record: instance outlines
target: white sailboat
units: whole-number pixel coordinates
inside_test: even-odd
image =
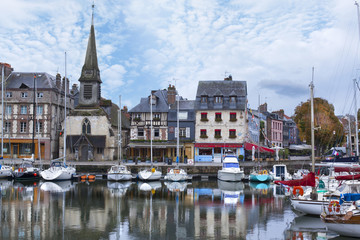
[[[71,166],[67,166],[66,161],[66,127],[67,105],[67,89],[66,85],[67,81],[66,68],[66,51],[65,54],[65,79],[64,84],[65,82],[64,91],[64,109],[65,107],[64,114],[64,138],[63,136],[64,144],[64,156],[61,158],[53,160],[49,168],[40,172],[41,177],[45,180],[49,181],[60,180],[70,180],[76,172],[75,168]],[[63,161],[60,160],[63,159]]]
[[[164,178],[165,180],[174,181],[184,181],[188,179],[188,175],[186,171],[184,169],[180,169],[179,166],[179,124],[179,96],[176,97],[178,97],[177,102],[177,129],[176,133],[177,143],[177,158],[176,160],[177,164],[175,168],[169,169],[165,177]]]
[[[151,124],[150,133],[150,143],[151,167],[143,170],[139,171],[138,176],[140,180],[147,181],[151,181],[160,180],[162,173],[154,168],[153,165],[152,143],[153,133],[153,129],[152,118],[153,120],[152,111],[153,100],[153,96],[151,93],[150,98],[150,126]]]
[[[1,126],[3,127],[1,143],[1,157],[3,160],[3,142],[4,120],[4,66],[2,66],[2,83],[1,85],[2,89],[1,93],[2,107],[2,113],[1,118],[2,116],[2,122]],[[0,178],[6,178],[11,177],[13,176],[12,172],[12,168],[13,167],[1,164],[0,165]]]
[[[122,164],[122,145],[121,147],[122,141],[122,133],[121,135],[122,128],[121,123],[122,125],[121,116],[121,96],[119,96],[119,102],[118,121],[118,130],[119,128],[118,137],[118,150],[119,160],[118,164],[111,166],[111,167],[108,172],[107,175],[108,180],[117,181],[128,181],[132,179],[132,175],[125,165]]]

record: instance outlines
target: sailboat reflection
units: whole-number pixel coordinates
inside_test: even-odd
[[[328,232],[326,226],[321,220],[318,216],[313,216],[305,215],[303,216],[299,216],[294,218],[286,232],[287,238],[285,239],[291,239],[291,237],[294,239],[328,239],[328,237],[336,236],[336,234],[334,233]]]
[[[12,181],[6,180],[0,180],[0,190],[3,191],[9,188],[13,183]]]
[[[188,183],[186,182],[164,182],[164,183],[170,192],[181,192],[185,191],[185,190],[187,187]]]
[[[43,182],[40,187],[41,192],[42,191],[53,192],[66,192],[70,190],[70,189],[74,187],[73,183],[69,180],[64,180],[66,181],[48,182]]]
[[[108,181],[107,184],[107,186],[109,190],[111,195],[114,196],[122,196],[126,193],[127,189],[131,186],[132,182],[131,181],[119,182]]]
[[[162,187],[161,182],[159,181],[153,181],[151,182],[138,182],[138,186],[140,191],[150,191],[158,189]]]
[[[241,203],[245,202],[244,201],[244,196],[243,192],[244,188],[244,183],[242,182],[229,182],[218,180],[218,186],[221,191],[221,196],[225,205],[235,205],[240,202]]]

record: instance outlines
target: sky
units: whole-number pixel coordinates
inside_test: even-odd
[[[102,96],[118,104],[120,94],[122,106],[126,105],[130,109],[138,104],[141,98],[150,95],[151,90],[166,89],[169,84],[175,85],[180,95],[190,100],[195,100],[198,81],[205,80],[221,80],[231,74],[234,80],[247,81],[248,107],[256,109],[259,104],[267,103],[269,112],[283,109],[288,116],[292,116],[296,107],[310,98],[309,84],[313,79],[315,87],[314,95],[328,100],[334,106],[336,115],[354,114],[356,105],[360,106],[354,97],[354,92],[360,93],[354,86],[354,79],[360,79],[359,30],[357,8],[353,0],[304,0],[300,1],[282,0],[125,0],[95,0],[94,21],[98,60],[102,82]],[[0,62],[10,63],[16,72],[46,72],[54,76],[59,72],[63,76],[65,72],[65,51],[67,56],[66,70],[71,84],[78,83],[84,61],[91,23],[93,0],[0,0]]]

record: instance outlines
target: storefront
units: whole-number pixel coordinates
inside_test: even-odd
[[[195,143],[195,161],[198,162],[222,162],[223,157],[230,154],[235,156],[244,155],[244,149],[243,144],[239,144],[217,143]]]
[[[10,145],[8,139],[4,139],[4,143],[3,148],[4,158],[30,158],[32,155],[32,139],[10,139]],[[35,146],[34,147],[34,155],[35,159],[39,159],[39,148],[38,141],[36,138],[34,141]],[[41,142],[40,143],[40,148],[41,158],[44,159],[45,155],[45,143]]]

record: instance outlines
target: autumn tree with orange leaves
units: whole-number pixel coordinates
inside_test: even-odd
[[[315,155],[319,156],[332,147],[337,146],[341,146],[345,139],[345,135],[343,126],[339,120],[335,115],[334,111],[334,107],[331,103],[330,105],[327,100],[320,98],[314,98],[314,123],[315,129],[314,133],[315,139],[315,147],[316,151]],[[311,144],[311,105],[310,100],[308,102],[302,103],[295,108],[294,120],[296,123],[299,130],[299,136],[301,141]]]

